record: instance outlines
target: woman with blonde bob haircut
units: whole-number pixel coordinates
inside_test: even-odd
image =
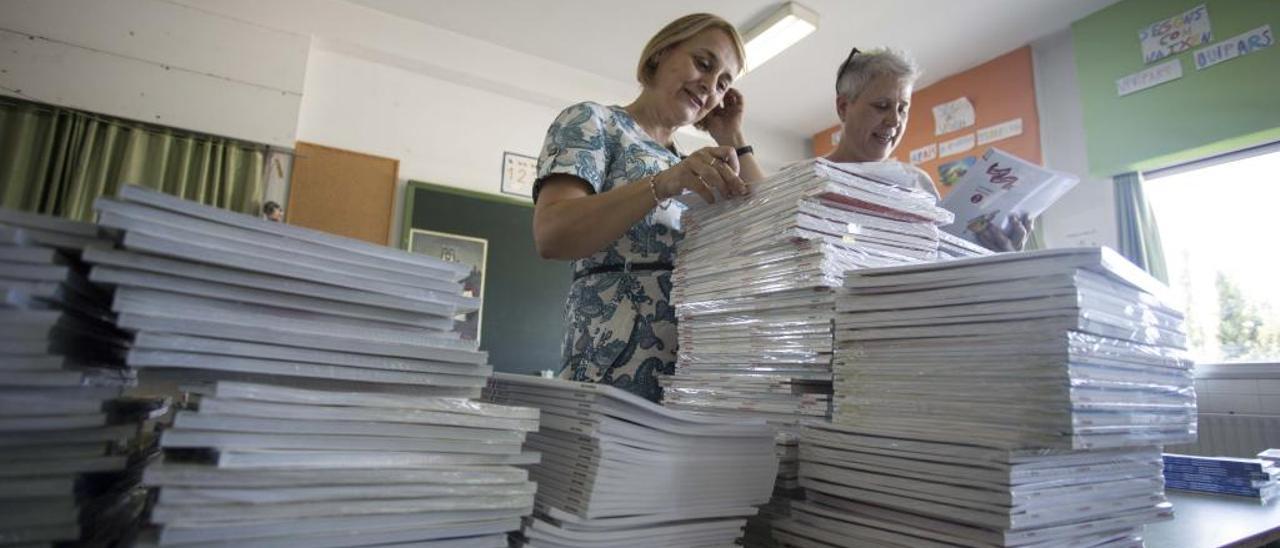
[[[668,200],[689,190],[709,202],[749,193],[748,183],[763,178],[741,129],[745,100],[731,85],[743,71],[745,54],[740,36],[729,22],[710,14],[692,14],[673,21],[655,34],[642,51],[635,75],[642,87],[638,96],[627,106],[608,106],[590,102],[575,104],[562,111],[549,129],[538,162],[538,177],[534,186],[534,239],[541,257],[572,261],[573,278],[565,308],[566,331],[562,351],[562,378],[611,384],[657,402],[660,398],[659,376],[673,373],[676,354],[676,318],[669,300],[672,264],[682,235],[678,222],[680,205]],[[703,148],[686,155],[676,149],[674,135],[678,129],[691,124],[707,131],[719,146]]]

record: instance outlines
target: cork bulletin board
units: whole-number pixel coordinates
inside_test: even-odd
[[[382,245],[388,245],[399,164],[398,160],[304,142],[297,142],[288,199],[285,222]]]

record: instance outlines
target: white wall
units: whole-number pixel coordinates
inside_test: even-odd
[[[564,105],[550,106],[438,78],[403,63],[392,65],[365,58],[357,50],[317,39],[310,55],[297,139],[399,159],[401,184],[408,180],[432,182],[480,192],[500,194],[501,159],[504,151],[537,157],[548,126]],[[787,162],[804,157],[804,140],[784,141],[771,143],[755,140],[766,168],[775,169]],[[691,150],[713,144],[706,135],[690,131],[676,135],[682,149]],[[398,218],[393,221],[392,241],[397,241],[400,230]],[[779,156],[789,147],[791,156]]]
[[[499,193],[503,151],[536,156],[550,121],[563,107],[586,99],[614,105],[629,102],[639,90],[634,83],[620,82],[425,24],[339,0],[0,0],[1,26],[49,40],[0,30],[0,40],[12,70],[0,75],[0,86],[35,100],[292,148],[295,139],[400,159],[400,178],[428,181],[481,192]],[[750,126],[746,130],[766,171],[808,156],[805,136]],[[712,144],[706,136],[690,129],[676,138],[688,150]],[[392,224],[392,242],[399,236],[399,214]]]
[[[1080,183],[1041,217],[1046,244],[1051,247],[1098,246],[1118,247],[1113,186],[1111,179],[1089,179],[1082,111],[1077,80],[1072,37],[1068,29],[1032,43],[1038,111],[1041,127],[1041,142],[1045,165],[1050,168],[1075,174],[1081,177]]]
[[[0,94],[213,134],[291,148],[297,124],[309,38],[305,35],[263,27],[246,20],[222,16],[159,0],[1,0],[0,13]]]
[[[400,159],[400,189],[410,179],[447,185],[480,192],[499,193],[503,150],[537,157],[546,129],[559,110],[439,79],[343,53],[317,48],[312,51],[307,70],[307,88],[298,130],[298,140]],[[397,190],[390,242],[399,242],[403,192]]]

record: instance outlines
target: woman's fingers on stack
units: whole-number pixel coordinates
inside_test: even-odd
[[[716,158],[720,160],[718,164],[729,171],[730,180],[734,187],[737,195],[745,195],[749,193],[749,186],[740,178],[741,166],[736,151],[732,146],[715,147],[713,153]]]
[[[697,152],[690,159],[695,161],[695,166],[701,163],[710,170],[710,177],[703,175],[711,183],[711,177],[716,178],[713,184],[723,196],[728,197],[746,194],[746,186],[737,173],[738,166],[732,147],[707,147]]]
[[[715,157],[719,159],[728,166],[735,175],[740,173],[740,163],[735,149],[729,146],[710,147],[710,153]]]
[[[702,176],[706,182],[716,189],[720,196],[730,198],[738,194],[731,181],[737,176],[726,171],[713,160],[695,163],[695,167]]]
[[[706,203],[715,203],[715,190],[711,182],[703,172],[709,174],[713,172],[708,167],[695,165],[697,164],[688,160],[682,163],[685,173],[681,174],[681,179],[682,187],[699,194]]]

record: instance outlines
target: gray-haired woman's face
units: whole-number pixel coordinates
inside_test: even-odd
[[[910,81],[887,75],[882,75],[872,79],[852,101],[842,96],[837,99],[837,110],[843,124],[840,146],[855,162],[886,161],[901,141],[906,128],[913,85]]]

